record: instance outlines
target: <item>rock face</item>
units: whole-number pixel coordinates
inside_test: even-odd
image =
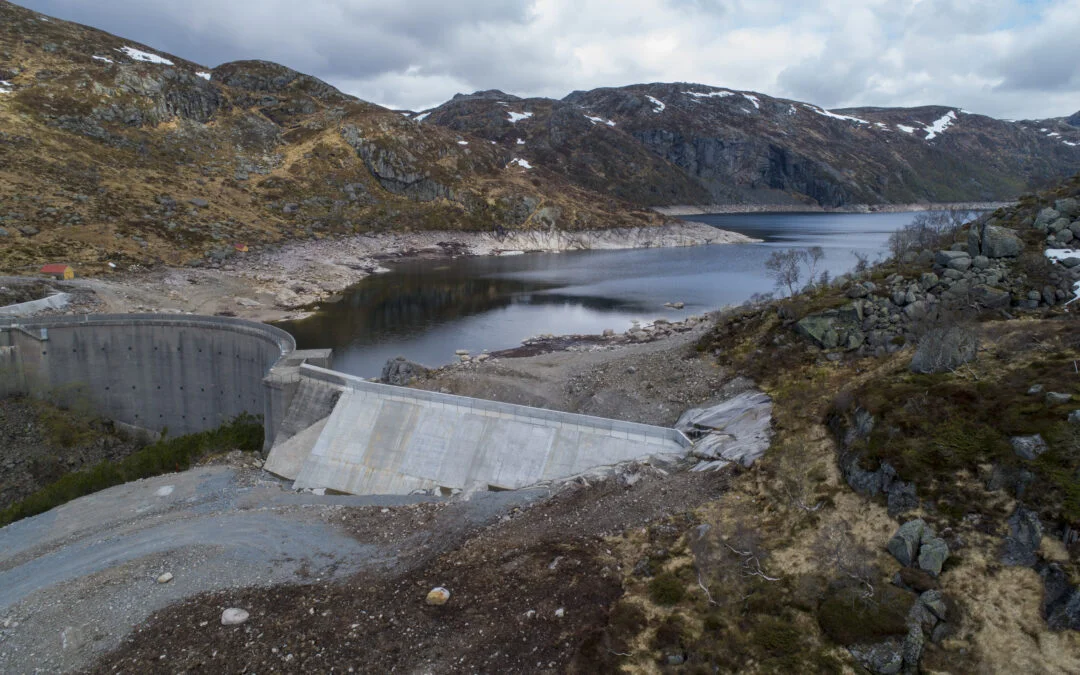
[[[1007,565],[1014,566],[1034,566],[1038,560],[1038,552],[1042,537],[1042,526],[1037,513],[1022,507],[1017,507],[1008,520],[1009,532],[1005,539],[1002,555],[1002,562]]]
[[[810,104],[698,84],[668,83],[577,91],[560,100],[538,98],[520,99],[494,91],[458,97],[424,114],[424,123],[467,132],[495,142],[535,164],[565,175],[576,184],[641,204],[763,203],[792,204],[809,201],[826,207],[857,203],[976,200],[1016,190],[1005,185],[1004,176],[1044,171],[1033,166],[1028,143],[1047,146],[1036,165],[1068,164],[1055,175],[1073,172],[1073,147],[1020,126],[941,107],[851,110],[837,116]],[[952,122],[941,138],[931,139],[926,128],[942,118]],[[1080,137],[1080,132],[1061,124],[1060,139]],[[933,183],[917,179],[929,169],[936,175]]]
[[[695,441],[691,452],[694,456],[707,460],[722,460],[738,462],[747,468],[768,449],[771,438],[771,419],[772,399],[762,392],[752,390],[740,394],[715,406],[688,410],[681,415],[674,427]]]

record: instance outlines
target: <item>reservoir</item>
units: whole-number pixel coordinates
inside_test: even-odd
[[[364,377],[378,376],[385,361],[399,355],[432,367],[454,361],[457,348],[475,353],[516,347],[526,338],[542,334],[592,334],[609,328],[621,333],[635,321],[646,322],[661,317],[672,321],[746,301],[756,294],[776,291],[763,263],[775,249],[821,247],[826,255],[818,269],[834,276],[852,268],[860,254],[872,261],[885,254],[888,235],[916,217],[911,213],[832,214],[816,213],[764,213],[696,216],[687,218],[762,239],[762,243],[606,251],[587,251],[408,261],[393,265],[391,272],[371,276],[346,291],[341,302],[323,305],[320,312],[304,320],[278,324],[296,337],[299,348],[334,348],[336,369]],[[681,311],[664,306],[677,301],[686,305]]]

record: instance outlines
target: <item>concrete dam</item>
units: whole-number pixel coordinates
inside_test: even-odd
[[[373,383],[331,369],[331,350],[296,350],[292,337],[274,326],[235,319],[186,315],[89,315],[32,320],[0,319],[0,396],[24,394],[49,398],[63,405],[77,399],[93,402],[97,413],[133,430],[157,434],[166,429],[173,436],[214,428],[242,413],[261,415],[265,430],[266,470],[293,481],[296,488],[326,488],[354,494],[407,494],[418,491],[449,495],[462,491],[512,489],[573,476],[594,468],[656,456],[683,456],[692,442],[678,430]]]

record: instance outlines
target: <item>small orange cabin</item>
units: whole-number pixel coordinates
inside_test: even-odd
[[[39,272],[49,275],[56,279],[69,280],[74,278],[74,269],[68,265],[62,264],[50,264],[42,266]]]

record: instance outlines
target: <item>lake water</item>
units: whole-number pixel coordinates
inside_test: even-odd
[[[378,376],[385,361],[399,355],[434,367],[455,360],[455,349],[469,349],[472,353],[516,347],[526,338],[542,334],[591,334],[610,328],[621,332],[637,322],[663,317],[672,320],[744,302],[754,294],[775,291],[773,282],[765,273],[764,262],[775,249],[821,246],[826,253],[821,268],[836,276],[856,264],[855,251],[873,260],[884,253],[889,234],[912,220],[912,213],[854,214],[780,214],[695,215],[692,219],[761,239],[763,243],[676,248],[531,254],[502,257],[466,257],[449,260],[410,261],[394,265],[391,272],[370,277],[345,292],[341,302],[326,305],[312,318],[279,324],[296,337],[299,348],[334,348],[336,369],[364,377]],[[683,311],[663,307],[665,302],[685,302]]]

